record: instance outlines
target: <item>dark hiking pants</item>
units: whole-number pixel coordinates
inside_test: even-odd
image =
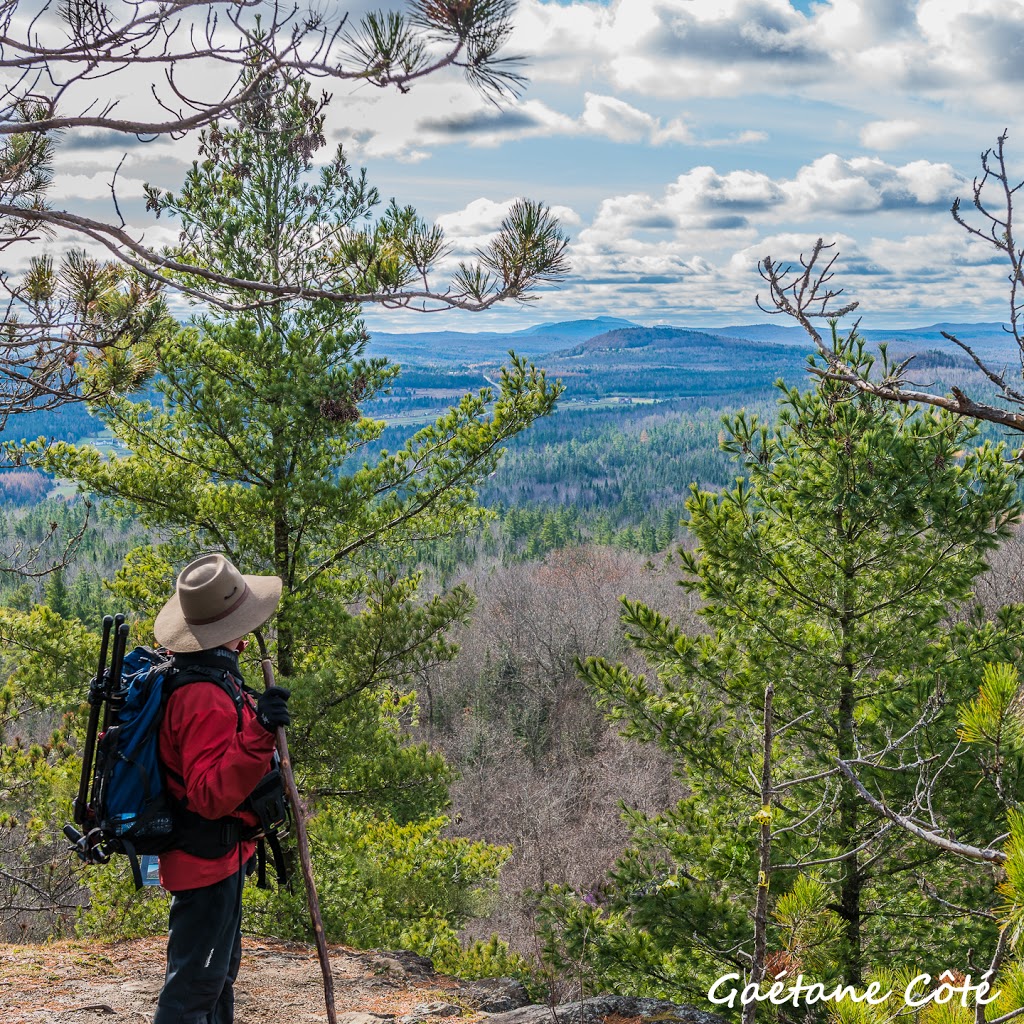
[[[233,985],[238,972],[241,955],[241,902],[245,873],[243,868],[222,881],[209,886],[174,893],[170,909],[166,975],[153,1024],[232,1024],[234,1017]]]

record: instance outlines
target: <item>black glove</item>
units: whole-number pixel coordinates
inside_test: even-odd
[[[279,726],[289,726],[291,721],[287,708],[287,701],[290,696],[290,689],[274,686],[267,689],[259,695],[256,707],[257,718],[261,725],[269,732],[275,732]]]

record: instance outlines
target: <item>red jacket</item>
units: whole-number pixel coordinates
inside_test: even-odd
[[[159,736],[159,753],[168,771],[167,786],[177,799],[187,798],[187,807],[206,818],[214,819],[233,814],[269,770],[276,736],[259,725],[251,700],[246,696],[242,708],[242,728],[238,731],[236,705],[217,683],[193,682],[176,689],[168,700]],[[239,869],[255,852],[255,841],[245,841],[217,860],[200,858],[180,850],[171,850],[159,856],[160,885],[172,892],[216,884]],[[259,822],[251,812],[239,812],[238,817],[251,825]],[[169,774],[175,773],[186,781],[184,788]]]

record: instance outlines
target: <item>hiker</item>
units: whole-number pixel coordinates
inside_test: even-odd
[[[198,681],[174,690],[168,699],[159,735],[159,748],[170,796],[183,808],[182,816],[195,839],[159,855],[160,884],[172,893],[165,979],[153,1024],[231,1024],[234,1017],[233,987],[241,958],[241,900],[245,878],[254,871],[256,842],[243,836],[258,830],[258,817],[240,807],[271,768],[277,727],[290,724],[287,704],[289,690],[274,686],[254,698],[243,690],[238,657],[246,645],[245,636],[268,620],[279,603],[283,583],[278,577],[244,575],[222,554],[209,554],[192,561],[179,574],[174,595],[161,610],[154,625],[155,638],[190,672],[207,671],[221,683]]]

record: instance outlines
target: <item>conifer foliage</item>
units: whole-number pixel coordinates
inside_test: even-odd
[[[444,630],[467,615],[472,601],[463,587],[421,598],[414,545],[471,529],[486,516],[476,501],[475,486],[494,469],[505,441],[551,410],[560,390],[537,369],[513,357],[496,388],[469,395],[395,451],[368,456],[385,425],[362,416],[359,405],[388,390],[399,367],[367,356],[358,306],[315,295],[343,281],[354,290],[403,282],[442,253],[443,239],[395,204],[373,222],[377,194],[339,152],[317,175],[311,169],[313,155],[324,145],[322,113],[303,82],[290,81],[274,92],[274,103],[257,100],[241,108],[238,123],[204,131],[203,152],[178,196],[153,195],[153,206],[182,223],[179,258],[230,277],[307,281],[312,298],[285,297],[233,310],[229,288],[223,305],[152,347],[159,402],[113,394],[95,410],[128,452],[105,460],[96,449],[63,443],[29,449],[28,459],[133,513],[161,542],[134,552],[121,578],[121,594],[144,613],[153,614],[173,588],[174,569],[203,549],[223,550],[245,572],[277,574],[285,582],[279,615],[259,643],[277,657],[278,674],[294,689],[293,751],[301,786],[319,813],[320,864],[334,847],[349,851],[343,874],[321,888],[338,901],[324,913],[339,926],[368,917],[354,910],[375,905],[382,853],[356,838],[382,834],[409,853],[409,897],[395,913],[370,915],[358,937],[362,942],[399,943],[404,925],[415,921],[422,946],[433,924],[443,931],[469,914],[473,887],[493,877],[505,853],[482,844],[442,840],[448,772],[439,755],[404,742],[403,727],[416,713],[408,683],[418,669],[455,652]],[[551,267],[565,240],[544,211],[524,205],[517,215],[544,235],[503,267],[511,274]],[[402,843],[385,827],[367,824],[375,816],[404,830]],[[491,255],[497,264],[509,236],[500,236]],[[440,873],[458,881],[434,884]]]
[[[742,412],[728,420],[723,444],[745,470],[732,489],[713,494],[694,488],[687,505],[696,553],[680,552],[682,586],[702,599],[707,632],[693,637],[651,608],[624,599],[622,616],[629,643],[651,668],[650,677],[597,657],[579,665],[603,710],[629,735],[669,751],[688,796],[659,816],[630,815],[635,841],[596,900],[556,888],[547,895],[547,940],[555,963],[601,988],[706,1000],[709,984],[728,970],[756,980],[780,972],[860,985],[882,968],[948,962],[954,948],[988,961],[998,943],[996,878],[990,870],[964,870],[961,858],[913,835],[869,804],[839,763],[849,766],[857,782],[941,835],[974,835],[983,846],[1006,832],[1007,807],[982,760],[966,753],[957,728],[979,734],[974,707],[987,661],[1019,659],[1020,609],[984,626],[963,612],[987,554],[1020,516],[1019,471],[996,445],[971,446],[974,427],[945,413],[900,407],[836,381],[807,393],[784,388],[777,424],[770,429]],[[869,357],[855,338],[843,357],[862,367]],[[1016,732],[1004,727],[1004,753],[1009,754]],[[758,923],[758,892],[768,897]],[[1011,756],[1000,768],[1016,778]]]
[[[469,85],[494,102],[516,95],[522,86],[521,59],[505,51],[514,12],[513,0],[466,0],[458,3],[412,0],[401,11],[317,9],[271,0],[132,0],[120,4],[81,0],[40,8],[21,0],[0,0],[0,61],[11,72],[0,85],[0,250],[35,243],[56,231],[69,232],[114,255],[116,264],[85,266],[91,299],[49,291],[38,260],[25,276],[0,270],[0,428],[7,416],[94,398],[105,382],[93,373],[87,387],[75,368],[114,349],[117,362],[129,353],[135,324],[157,312],[158,284],[201,291],[204,300],[216,304],[225,288],[247,305],[272,297],[308,295],[311,283],[300,276],[233,277],[228,268],[197,267],[189,282],[170,272],[189,269],[171,252],[159,251],[128,226],[121,213],[117,169],[109,182],[113,207],[108,218],[76,205],[61,209],[52,193],[56,155],[92,130],[111,147],[164,137],[180,140],[224,121],[276,104],[287,77],[408,91],[419,79],[447,69],[458,70]],[[432,290],[420,281],[409,291],[385,286],[372,300],[410,306],[428,298],[443,306],[479,307],[495,300],[476,293],[489,276],[482,271],[467,291],[459,286]],[[507,295],[523,295],[528,267],[539,248],[527,255],[513,243],[497,253]],[[346,280],[334,280],[323,294],[343,303],[356,298]],[[95,299],[112,285],[120,290],[121,321],[112,318],[109,301]],[[526,228],[539,208],[525,203],[513,220]],[[538,240],[528,232],[503,241]]]

